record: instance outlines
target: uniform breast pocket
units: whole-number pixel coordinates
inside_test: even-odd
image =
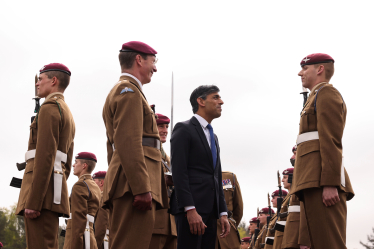
[[[314,107],[310,106],[304,109],[301,114],[300,127],[300,133],[303,133],[318,129],[317,128],[316,125],[316,117]]]
[[[155,115],[151,109],[150,107],[145,104],[146,105],[143,105],[144,112],[144,116],[143,129],[146,134],[158,134],[158,132],[156,120]]]

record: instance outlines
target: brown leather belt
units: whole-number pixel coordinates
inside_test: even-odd
[[[142,145],[145,146],[156,148],[156,149],[161,150],[161,143],[159,139],[155,138],[147,137],[143,137],[142,140]],[[113,151],[117,150],[116,149],[114,144],[112,144]]]
[[[155,148],[159,150],[161,149],[161,143],[159,139],[148,137],[143,137],[142,140],[142,144],[143,146],[147,146]]]

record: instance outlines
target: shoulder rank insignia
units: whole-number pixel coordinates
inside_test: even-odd
[[[134,92],[131,88],[125,87],[120,93],[120,94],[130,92],[134,93]]]
[[[229,179],[223,179],[222,182],[223,189],[226,189],[233,188],[232,185],[231,180]]]

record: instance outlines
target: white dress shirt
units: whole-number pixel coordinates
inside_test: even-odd
[[[128,73],[121,73],[121,76],[128,76],[134,79],[135,79],[135,80],[138,84],[139,85],[141,90],[144,90],[142,88],[143,86],[139,80],[134,76]]]
[[[208,123],[209,124],[204,118],[197,114],[194,114],[194,116],[199,122],[203,130],[206,137],[207,141],[209,145],[210,148],[211,146],[211,141],[209,129],[207,127]],[[187,206],[184,208],[185,212],[192,209],[195,209],[195,206]],[[227,212],[222,212],[221,211],[220,216],[227,215]]]

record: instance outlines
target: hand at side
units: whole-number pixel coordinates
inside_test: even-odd
[[[28,218],[33,219],[38,217],[39,215],[40,217],[40,212],[38,211],[33,210],[29,209],[25,209],[24,214],[25,218]]]
[[[220,217],[220,221],[222,230],[222,233],[220,235],[221,238],[225,238],[230,232],[230,225],[229,223],[226,215],[224,215]]]
[[[152,210],[152,197],[150,192],[146,193],[137,195],[134,196],[133,206],[138,209],[142,211]]]
[[[204,234],[206,226],[203,221],[201,216],[197,213],[196,209],[191,210],[187,211],[187,218],[190,228],[190,232],[193,234],[201,235]]]

